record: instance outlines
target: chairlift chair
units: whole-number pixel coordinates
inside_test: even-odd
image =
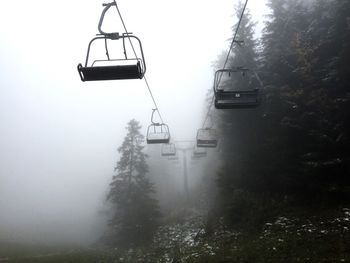
[[[168,125],[164,123],[159,123],[154,121],[154,112],[158,112],[159,115],[158,109],[152,109],[151,122],[151,123],[148,127],[147,132],[147,136],[146,138],[147,144],[169,144],[170,140],[170,134]]]
[[[171,143],[167,144],[163,144],[162,146],[161,153],[162,156],[171,157],[176,156],[176,148],[175,144]]]
[[[197,142],[197,147],[202,147],[215,148],[217,145],[218,141],[217,137],[217,133],[215,129],[209,128],[202,128],[204,129],[199,129],[197,132],[196,140]]]
[[[197,161],[202,159],[202,158],[206,156],[199,156],[192,153],[191,157],[191,161],[193,162],[197,162]]]
[[[169,128],[167,124],[161,123],[153,123],[149,125],[147,131],[147,139],[146,137],[147,144],[168,144],[170,141],[170,137]]]
[[[139,38],[129,33],[123,33],[121,36],[118,32],[110,33],[106,33],[101,29],[105,14],[111,6],[116,6],[115,2],[104,4],[105,7],[102,12],[98,28],[100,33],[89,42],[86,59],[84,66],[80,63],[77,67],[80,77],[82,81],[116,80],[129,79],[142,79],[146,71],[146,66],[141,42]],[[101,40],[105,41],[105,47],[107,59],[102,59],[94,60],[91,64],[89,61],[90,51],[92,43],[97,40]],[[111,59],[109,55],[107,44],[109,40],[113,41],[118,40],[122,40],[123,44],[124,58],[115,58]],[[125,42],[127,38],[131,44],[131,39],[136,39],[141,56],[139,59],[135,54],[136,58],[128,58],[127,56]]]
[[[177,155],[175,156],[170,156],[167,158],[168,160],[174,162],[172,163],[178,164],[179,163],[179,159]]]
[[[205,157],[207,156],[207,152],[205,148],[201,148],[196,146],[195,145],[192,153],[192,157],[193,159],[197,159],[200,158]]]
[[[213,90],[214,89],[215,102],[214,104],[216,109],[230,109],[249,108],[253,108],[257,107],[260,103],[259,93],[259,89],[256,87],[252,88],[247,89],[249,90],[241,89],[229,90],[224,88],[220,85],[221,79],[224,74],[237,74],[241,73],[244,77],[249,70],[241,67],[237,67],[236,69],[222,69],[215,71],[214,84]]]

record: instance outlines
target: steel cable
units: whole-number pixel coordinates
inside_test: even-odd
[[[162,123],[164,123],[163,119],[157,104],[152,91],[145,75],[143,77],[148,90],[151,97],[154,105],[156,109]],[[128,32],[125,24],[118,6],[116,0],[114,0],[115,5],[120,18],[125,32],[127,34]],[[135,58],[137,58],[137,54],[135,50],[134,46],[129,36],[128,38],[129,42],[132,48],[133,52],[135,56]]]

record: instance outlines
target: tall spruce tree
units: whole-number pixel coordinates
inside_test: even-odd
[[[112,231],[112,242],[116,245],[124,247],[131,247],[146,244],[151,241],[154,233],[156,231],[160,214],[157,201],[152,196],[155,190],[153,185],[147,177],[149,169],[146,161],[147,156],[143,151],[144,147],[142,144],[144,140],[144,136],[140,132],[141,127],[137,121],[133,119],[127,125],[127,134],[122,144],[118,149],[121,156],[115,167],[116,175],[114,176],[110,185],[110,190],[107,199],[113,204],[113,216],[109,223]]]

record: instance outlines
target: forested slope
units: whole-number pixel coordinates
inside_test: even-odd
[[[223,165],[219,175],[221,212],[232,221],[237,220],[238,214],[249,208],[249,204],[260,208],[265,205],[284,204],[340,205],[349,203],[350,143],[349,132],[350,100],[349,79],[350,67],[348,62],[350,47],[350,2],[345,0],[335,1],[315,1],[307,5],[303,1],[269,0],[271,10],[259,46],[250,44],[255,41],[253,37],[253,28],[249,13],[246,13],[240,31],[240,36],[246,43],[242,46],[235,46],[230,66],[244,66],[254,69],[263,83],[261,105],[258,109],[228,110],[218,114],[217,121],[221,129],[225,146],[222,153]],[[231,212],[236,216],[228,216]]]

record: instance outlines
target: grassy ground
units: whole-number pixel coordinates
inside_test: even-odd
[[[128,262],[132,263],[139,262],[178,262],[201,263],[264,262],[350,262],[350,210],[345,208],[329,211],[308,212],[306,215],[302,210],[290,212],[275,218],[271,222],[267,222],[260,231],[253,233],[236,232],[226,229],[222,226],[217,227],[216,231],[210,237],[205,235],[202,218],[195,216],[189,216],[184,222],[173,222],[161,228],[155,239],[155,245],[145,248],[127,250],[107,249],[71,249],[43,247],[4,243],[0,243],[0,262],[53,262]]]

